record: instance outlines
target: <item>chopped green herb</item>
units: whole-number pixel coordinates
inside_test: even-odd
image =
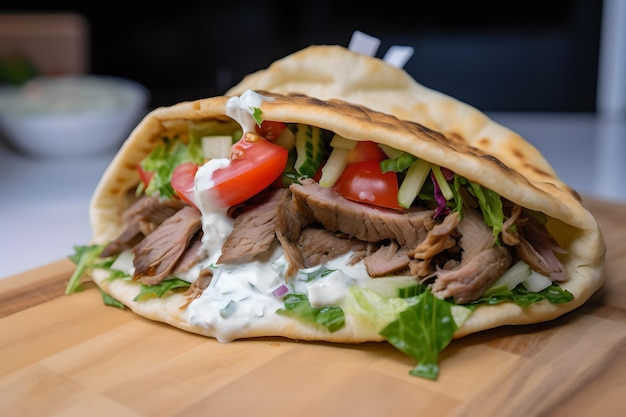
[[[288,294],[284,300],[285,308],[277,310],[277,314],[294,316],[310,323],[314,323],[322,326],[332,333],[344,327],[345,323],[345,318],[343,310],[338,307],[330,306],[318,308],[312,307],[306,295],[302,294]]]
[[[252,116],[258,126],[261,126],[262,122],[263,122],[262,111],[260,108],[256,107],[251,107],[252,111]]]

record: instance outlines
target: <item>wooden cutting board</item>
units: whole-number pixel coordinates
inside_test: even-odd
[[[600,222],[608,245],[606,285],[583,307],[549,323],[518,327],[502,327],[454,341],[441,355],[441,373],[436,383],[408,375],[415,362],[386,343],[343,345],[291,341],[278,338],[246,340],[225,344],[138,317],[129,311],[103,306],[98,288],[92,287],[81,293],[65,297],[62,292],[74,266],[67,259],[0,281],[0,416],[274,416],[494,416],[618,416],[626,409],[626,206],[590,200],[586,203]]]

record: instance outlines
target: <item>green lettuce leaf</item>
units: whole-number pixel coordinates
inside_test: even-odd
[[[399,314],[397,319],[384,328],[380,333],[387,341],[399,350],[407,354],[418,362],[415,368],[410,371],[412,375],[434,380],[438,377],[439,371],[438,358],[440,353],[451,341],[457,326],[451,311],[451,304],[434,296],[430,291],[426,291],[419,297],[419,301]]]

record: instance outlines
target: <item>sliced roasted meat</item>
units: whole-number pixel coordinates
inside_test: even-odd
[[[175,265],[174,275],[187,272],[194,266],[207,257],[208,253],[202,242],[203,233],[201,231],[195,234],[189,243],[183,254]]]
[[[286,192],[282,195],[276,210],[275,231],[276,236],[280,243],[287,261],[287,268],[284,275],[288,278],[292,277],[296,274],[298,270],[304,268],[306,264],[306,260],[304,255],[298,246],[302,231],[305,227],[314,221],[310,211],[293,198],[289,190],[285,190]]]
[[[167,277],[173,270],[175,266],[186,250],[191,239],[200,231],[202,223],[200,213],[195,207],[185,206],[165,221],[133,248],[134,258],[133,262],[135,269],[133,279],[140,279],[145,285],[154,285],[159,283]]]
[[[122,222],[125,227],[124,231],[104,248],[100,256],[105,257],[119,254],[123,250],[132,247],[153,231],[165,220],[170,217],[186,204],[179,199],[163,200],[155,196],[152,197],[144,195],[123,212],[122,217]]]
[[[495,242],[495,238],[493,235],[493,231],[490,227],[486,225],[482,216],[478,210],[465,206],[463,218],[457,226],[457,230],[460,235],[459,244],[463,251],[462,256],[463,261],[469,260],[479,253],[488,248],[493,246]]]
[[[522,207],[516,204],[511,211],[511,216],[503,223],[502,228],[501,236],[504,243],[510,246],[513,246],[519,243],[519,236],[518,232],[512,230],[512,226],[516,226],[516,228],[521,228],[523,221],[519,219],[522,211]]]
[[[323,188],[317,183],[310,179],[303,179],[300,184],[292,184],[290,188],[295,198],[310,209],[314,218],[327,229],[334,231],[339,231],[363,241],[376,242],[392,239],[396,241],[402,246],[413,248],[423,241],[427,234],[426,224],[434,222],[433,218],[434,211],[425,209],[412,209],[407,212],[399,212],[375,207],[353,202],[344,198],[330,188]]]
[[[259,254],[268,250],[275,238],[275,223],[277,206],[281,200],[289,191],[285,189],[280,189],[270,193],[264,194],[264,200],[259,200],[256,205],[248,207],[235,218],[232,231],[222,247],[222,252],[217,262],[220,263],[234,263],[247,262]]]
[[[373,254],[367,257],[363,260],[369,275],[373,277],[382,277],[407,269],[411,261],[408,255],[408,249],[399,246],[396,241],[391,241],[388,245],[382,246]]]
[[[186,309],[191,302],[195,299],[199,297],[210,284],[214,275],[210,269],[202,269],[200,272],[198,277],[183,294],[186,298],[185,302],[178,309],[182,310]]]
[[[302,231],[297,246],[303,256],[304,262],[304,267],[310,267],[326,263],[349,252],[359,253],[367,250],[368,243],[354,238],[348,238],[331,231],[321,228],[308,227]]]
[[[456,240],[451,235],[462,219],[457,211],[446,216],[442,222],[434,226],[428,233],[425,239],[414,249],[409,252],[409,256],[415,259],[426,260],[431,259],[439,253],[456,245]]]
[[[567,274],[562,264],[555,254],[560,253],[565,253],[565,250],[559,246],[543,225],[533,219],[528,219],[527,224],[520,233],[519,244],[514,247],[517,255],[534,270],[554,281],[563,281],[568,279]]]
[[[475,300],[481,296],[485,290],[491,286],[510,266],[512,262],[512,258],[508,249],[502,246],[495,246],[482,251],[467,261],[462,263],[456,268],[449,270],[443,270],[441,269],[436,272],[437,278],[432,286],[432,292],[437,296],[443,298],[453,297],[456,303],[461,304],[467,303]]]

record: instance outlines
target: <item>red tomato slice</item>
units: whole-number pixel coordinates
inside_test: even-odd
[[[148,187],[149,184],[151,180],[154,175],[154,172],[145,171],[142,167],[140,162],[136,163],[136,168],[139,174],[140,178],[140,179],[144,185],[144,187]]]
[[[179,197],[190,205],[197,206],[194,189],[194,181],[195,175],[198,169],[198,165],[192,162],[187,162],[179,165],[174,169],[171,180],[172,187]]]
[[[344,171],[333,188],[346,199],[387,208],[401,210],[397,199],[398,193],[398,183],[396,174],[392,172],[382,173],[379,161],[362,161],[347,165]]]
[[[369,141],[360,141],[347,153],[347,163],[350,164],[358,162],[371,160],[376,161],[381,161],[388,158],[384,152],[375,142]]]
[[[212,177],[213,186],[207,191],[209,199],[212,195],[222,207],[229,207],[240,203],[252,197],[273,183],[283,172],[287,164],[288,152],[285,148],[274,144],[253,133],[246,133],[231,149],[231,159],[229,165],[214,171]]]
[[[256,132],[265,139],[273,143],[278,137],[282,131],[286,128],[286,124],[282,122],[274,121],[264,120],[260,126],[256,125]]]

